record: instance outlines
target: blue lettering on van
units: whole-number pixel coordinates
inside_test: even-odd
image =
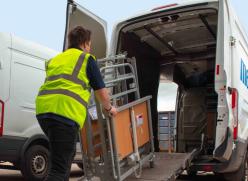
[[[245,64],[243,60],[241,58],[241,63],[240,68],[241,66],[240,71],[240,79],[247,88],[248,88],[248,71]]]

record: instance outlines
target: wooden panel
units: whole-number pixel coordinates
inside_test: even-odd
[[[148,115],[147,108],[147,104],[145,101],[144,103],[137,105],[134,108],[135,115],[137,127],[137,134],[138,146],[140,147],[149,142],[150,141],[149,128]],[[137,117],[141,117],[140,120],[138,120],[139,118]]]
[[[120,159],[122,159],[126,157],[134,152],[132,137],[131,118],[131,113],[130,109],[126,109],[126,110],[119,112],[116,117],[113,118],[114,123],[115,135],[116,143],[118,154]],[[147,108],[147,103],[145,102],[138,105],[134,106],[135,118],[137,126],[136,130],[137,132],[137,136],[138,146],[140,147],[149,142],[150,138],[149,129],[148,115]],[[95,145],[100,143],[101,141],[99,133],[99,128],[98,121],[92,121],[93,136],[93,144]],[[81,134],[84,147],[84,152],[87,153],[88,146],[86,134],[86,128],[85,126],[82,130],[82,134]],[[100,146],[99,148],[95,150],[95,156],[98,156],[103,153]]]
[[[93,139],[93,145],[97,145],[97,144],[101,143],[100,135],[99,133],[99,129],[98,120],[95,120],[93,121],[92,122]],[[87,137],[86,131],[86,127],[85,125],[81,131],[81,138],[83,142],[84,148],[84,153],[87,153],[88,148]],[[100,155],[102,152],[101,147],[99,147],[95,149],[95,155],[96,157]]]
[[[131,113],[130,109],[128,109],[118,113],[114,120],[116,136],[117,148],[120,159],[122,159],[131,154],[134,152],[133,142],[132,139],[131,118]],[[148,115],[147,110],[147,106],[146,102],[138,105],[134,106],[134,110],[135,118],[137,126],[136,130],[137,132],[137,136],[138,146],[140,147],[147,143],[150,139],[149,128]]]
[[[116,140],[118,153],[121,159],[125,158],[127,156],[132,153],[133,153],[133,145],[131,133],[131,124],[130,113],[129,109],[128,109],[118,113],[116,117],[114,119],[114,127],[116,135]]]

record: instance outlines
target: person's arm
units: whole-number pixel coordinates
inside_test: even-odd
[[[96,90],[95,93],[97,99],[102,105],[105,110],[105,111],[109,112],[112,116],[115,116],[117,113],[117,109],[111,105],[110,98],[108,92],[106,88],[101,88],[103,89]]]
[[[96,62],[93,58],[94,57],[89,57],[87,68],[87,75],[89,79],[90,86],[92,87],[95,92],[96,97],[98,101],[102,104],[103,108],[112,115],[115,116],[117,113],[117,109],[111,105],[110,99],[108,91],[105,87],[102,77]]]

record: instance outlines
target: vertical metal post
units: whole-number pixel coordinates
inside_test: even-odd
[[[114,128],[115,128],[115,124],[113,119],[112,118],[108,118],[110,119],[110,125],[112,136],[113,149],[114,153],[114,157],[115,165],[117,172],[117,177],[118,181],[121,181],[121,173],[119,159],[118,151],[117,147],[116,136],[116,132]]]
[[[95,154],[94,150],[93,139],[93,133],[91,119],[90,121],[89,117],[87,113],[86,125],[85,123],[86,129],[86,134],[88,142],[87,143],[88,149],[88,153],[87,151],[89,158],[90,156],[90,161],[91,163],[91,158],[93,158]]]
[[[87,147],[85,148],[86,152],[85,154],[84,149],[84,147],[82,137],[82,133],[80,130],[79,134],[80,146],[82,155],[83,167],[84,173],[85,175],[78,180],[80,181],[84,181],[89,180],[89,181],[91,180],[92,172],[91,175],[89,175],[92,170],[92,166],[91,159],[88,159],[92,156],[89,150],[93,149],[92,148],[90,141],[87,142],[88,148]],[[87,140],[92,140],[92,136],[89,130],[91,130],[91,121],[88,115],[90,114],[87,114],[86,117],[86,122],[85,120],[86,126],[86,134]]]
[[[169,147],[168,151],[170,155],[171,153],[171,114],[170,111],[168,115],[169,117],[168,122],[169,120],[168,125],[168,130],[169,128],[168,132],[169,136],[168,134],[169,138]]]
[[[151,151],[153,154],[155,150],[154,149],[154,138],[153,133],[152,118],[151,113],[150,98],[147,102],[147,106],[148,110],[146,111],[148,111],[149,123],[150,137],[151,147]]]
[[[104,163],[104,173],[99,172],[99,170],[97,170],[98,176],[100,177],[101,181],[106,181],[104,180],[112,181],[113,179],[110,174],[109,165],[112,163],[109,163],[108,153],[107,148],[105,132],[105,128],[104,125],[105,121],[102,114],[103,113],[101,107],[100,103],[96,100],[95,99],[96,105],[98,118],[100,134],[101,141],[101,145]]]
[[[117,179],[116,170],[114,156],[113,146],[112,137],[111,130],[110,126],[109,119],[105,120],[107,121],[107,128],[109,140],[110,151],[111,157],[112,168],[113,174],[115,179]]]
[[[135,129],[137,129],[135,117],[134,109],[132,106],[130,110],[131,112],[131,122],[132,128],[133,138],[132,136],[133,140],[134,149],[135,153],[136,161],[140,161],[140,157],[138,147],[137,134],[137,130]]]
[[[137,90],[136,95],[136,99],[140,99],[139,83],[138,76],[136,61],[135,57],[134,57],[130,59],[131,64],[134,68],[134,72],[136,79],[135,77],[135,82]]]
[[[82,156],[82,160],[83,166],[84,176],[80,177],[78,181],[81,181],[90,180],[91,178],[89,175],[88,165],[87,160],[87,156],[84,152],[84,148],[83,143],[81,132],[79,132],[78,136],[79,134],[80,146]]]

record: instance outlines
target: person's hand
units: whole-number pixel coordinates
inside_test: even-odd
[[[114,117],[118,114],[117,107],[116,109],[113,105],[112,108],[109,112],[109,115],[113,117]]]

